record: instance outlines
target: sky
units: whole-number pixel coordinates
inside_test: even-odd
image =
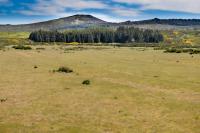
[[[89,14],[109,22],[120,22],[129,20],[133,21],[149,19],[156,18],[162,18],[160,19],[169,18],[175,18],[200,19],[200,0],[0,0],[0,24],[24,24],[38,22],[58,18],[70,16],[77,14]]]

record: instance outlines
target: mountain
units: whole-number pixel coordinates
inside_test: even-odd
[[[0,31],[33,31],[42,29],[45,30],[57,30],[76,29],[92,27],[107,27],[126,26],[133,26],[141,28],[160,29],[174,29],[181,28],[179,29],[186,28],[196,28],[200,29],[200,19],[159,19],[157,18],[149,20],[137,21],[128,21],[120,23],[113,23],[102,20],[91,15],[76,15],[72,16],[58,19],[36,23],[29,24],[15,25],[0,25]]]
[[[61,18],[53,20],[36,23],[29,24],[15,25],[0,25],[0,31],[32,31],[41,29],[46,30],[63,30],[68,29],[81,28],[85,28],[93,26],[105,26],[110,24],[107,22],[90,15],[74,15],[69,17]]]

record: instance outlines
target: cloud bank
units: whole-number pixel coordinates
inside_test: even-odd
[[[115,22],[123,21],[128,20],[134,20],[147,19],[155,17],[166,18],[196,18],[200,17],[200,0],[141,0],[19,0],[21,1],[13,0],[0,0],[0,15],[5,17],[8,16],[10,17],[17,16],[24,18],[28,17],[31,20],[35,18],[39,19],[40,18],[52,18],[65,17],[70,16],[76,14],[90,14],[100,18],[106,21]]]
[[[182,12],[195,13],[199,14],[200,12],[200,1],[198,0],[113,0],[113,1],[121,3],[133,4],[137,4],[141,6],[141,10],[149,10],[147,9],[157,10],[174,11]]]
[[[26,15],[43,15],[47,16],[48,15],[52,15],[62,17],[71,15],[79,13],[92,14],[94,14],[98,16],[101,16],[101,20],[102,19],[110,21],[114,21],[115,20],[111,18],[113,17],[108,16],[111,14],[120,16],[124,17],[129,16],[137,16],[139,13],[140,12],[134,9],[121,6],[120,5],[116,6],[115,4],[111,5],[110,5],[104,1],[90,0],[45,0],[37,0],[37,2],[33,4],[27,4],[28,8],[29,9],[17,11],[20,13]],[[101,13],[101,11],[105,11],[109,13],[110,14],[108,15]],[[124,19],[118,19],[116,21],[121,21]],[[91,10],[89,11],[84,11],[86,10]],[[99,10],[99,12],[95,11],[98,10]]]

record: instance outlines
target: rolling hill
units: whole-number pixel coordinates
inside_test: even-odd
[[[101,26],[106,25],[109,23],[102,20],[90,15],[76,15],[72,16],[63,18],[55,19],[53,20],[36,23],[29,24],[17,25],[0,25],[0,31],[32,31],[41,29],[46,30],[61,30],[68,29],[81,28],[85,28],[93,26]]]

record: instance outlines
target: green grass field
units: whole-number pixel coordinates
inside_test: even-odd
[[[30,33],[26,32],[0,32],[0,48],[4,46],[11,45],[21,45],[28,44],[31,42],[26,38],[28,38]]]
[[[37,46],[40,49],[36,50],[36,46],[31,46],[34,50],[15,50],[10,47],[0,51],[0,133],[97,133],[200,133],[200,55],[163,53],[163,51],[150,48],[131,48],[97,47],[86,47],[80,48],[68,46],[60,46],[54,45],[52,46]],[[65,66],[73,69],[74,73],[64,73],[52,72],[61,66]],[[81,83],[85,80],[91,80],[91,85],[85,85]]]
[[[0,38],[28,38],[30,33],[26,32],[0,32]]]

